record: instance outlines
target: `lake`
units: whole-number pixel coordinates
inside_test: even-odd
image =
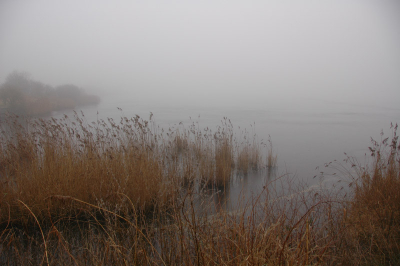
[[[381,106],[339,103],[326,101],[318,101],[304,100],[300,102],[290,101],[272,101],[268,104],[259,104],[217,105],[212,103],[192,104],[177,101],[173,103],[143,99],[124,98],[119,96],[105,97],[98,106],[88,106],[78,109],[83,111],[88,122],[94,121],[98,118],[105,118],[110,117],[118,120],[122,116],[130,117],[138,115],[145,119],[149,118],[151,111],[157,124],[164,128],[175,127],[181,122],[187,126],[198,120],[200,126],[214,128],[221,123],[222,117],[227,117],[232,121],[234,128],[239,137],[244,128],[257,134],[258,139],[266,141],[270,135],[274,152],[278,155],[277,166],[272,176],[288,175],[296,180],[303,181],[310,186],[317,185],[322,179],[318,178],[321,172],[327,170],[323,165],[335,160],[340,162],[346,158],[345,153],[356,158],[363,164],[371,142],[371,137],[380,141],[380,132],[384,131],[386,136],[391,136],[390,124],[400,121],[400,109]],[[229,193],[231,200],[235,201],[242,190],[257,192],[265,183],[268,173],[265,171],[260,174],[251,175],[245,180],[241,180],[237,186],[232,186]],[[69,116],[73,115],[73,111],[53,112],[53,117],[60,117],[65,113]],[[322,181],[328,184],[335,181],[336,177],[328,175]]]

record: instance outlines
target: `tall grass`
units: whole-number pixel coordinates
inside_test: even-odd
[[[273,149],[272,140],[271,142],[271,138],[269,135],[268,140],[268,145],[267,162],[267,167],[270,168],[276,167],[277,163],[277,156],[274,151]]]
[[[253,132],[249,133],[246,129],[242,132],[243,136],[243,140],[237,148],[237,169],[247,176],[248,170],[255,170],[259,169],[261,165],[269,166],[262,163],[262,147],[265,147],[266,145],[263,141],[259,142],[256,135],[255,130],[255,122],[252,126]],[[268,157],[268,153],[266,156]]]
[[[123,205],[123,201],[119,195],[124,193],[135,203],[135,207],[143,211],[147,211],[154,207],[155,203],[163,206],[169,201],[175,192],[173,183],[165,182],[162,171],[162,160],[156,146],[157,140],[148,130],[146,123],[138,118],[122,121],[118,125],[111,120],[108,126],[103,120],[93,125],[85,125],[83,117],[76,116],[76,121],[68,122],[67,118],[59,121],[54,119],[49,121],[41,120],[30,121],[25,127],[13,123],[9,129],[16,134],[3,137],[3,150],[1,161],[3,166],[1,172],[3,183],[8,185],[2,186],[3,199],[0,204],[2,210],[11,205],[11,220],[27,217],[25,209],[20,207],[18,200],[27,204],[38,217],[44,217],[49,213],[56,216],[71,215],[79,210],[56,199],[54,195],[71,196],[92,204],[104,203],[117,212]]]
[[[29,130],[17,123],[9,123],[9,130],[16,130],[13,135],[2,134],[1,177],[1,204],[0,263],[6,265],[46,264],[69,265],[397,265],[399,261],[399,198],[400,176],[399,147],[396,134],[397,126],[393,127],[393,138],[375,142],[371,148],[373,163],[361,166],[352,158],[347,158],[351,170],[342,173],[341,183],[351,174],[350,186],[337,189],[310,188],[290,176],[282,176],[267,182],[259,194],[242,198],[233,211],[226,211],[205,197],[202,190],[205,178],[216,187],[219,173],[237,172],[239,165],[252,160],[242,154],[253,141],[237,141],[227,119],[215,133],[208,130],[200,131],[195,123],[187,129],[180,126],[163,131],[150,120],[146,121],[138,117],[131,119],[123,118],[120,122],[100,121],[89,126],[81,115],[74,120],[67,119],[47,121],[39,120],[28,124]],[[184,181],[193,179],[192,185],[186,186]],[[41,230],[34,229],[39,223]]]
[[[397,129],[397,124],[391,127],[393,131],[391,139],[389,137],[383,138],[383,132],[381,142],[373,140],[370,148],[372,163],[363,168],[352,160],[352,167],[357,169],[358,176],[351,184],[354,188],[354,197],[348,207],[348,213],[346,217],[346,224],[348,228],[349,238],[347,242],[355,256],[355,260],[372,265],[396,265],[400,264],[400,156],[400,146],[398,142]]]
[[[0,203],[0,210],[5,214],[10,207],[10,216],[12,221],[27,222],[27,210],[17,202],[24,202],[40,220],[47,216],[58,217],[70,216],[80,212],[79,208],[57,196],[66,196],[75,198],[93,205],[100,205],[115,212],[129,213],[132,209],[131,200],[135,210],[150,213],[157,209],[168,208],[181,192],[185,185],[204,180],[212,187],[224,187],[233,176],[234,160],[234,140],[233,126],[226,117],[214,133],[209,129],[202,130],[194,123],[187,130],[182,126],[166,130],[158,128],[152,119],[146,120],[137,116],[130,119],[123,117],[118,122],[111,119],[87,123],[84,114],[75,114],[74,118],[52,119],[48,120],[36,119],[22,122],[18,117],[10,117],[2,123],[0,166],[1,186],[2,199]],[[2,215],[0,222],[4,222],[8,217]]]

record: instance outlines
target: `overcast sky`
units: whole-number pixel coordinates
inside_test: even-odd
[[[28,71],[34,79],[53,85],[72,83],[91,90],[128,97],[153,97],[159,100],[200,101],[214,100],[236,103],[244,102],[249,104],[274,99],[293,101],[300,99],[326,100],[396,106],[400,95],[400,1],[392,0],[318,0],[291,1],[287,0],[243,1],[151,1],[107,1],[71,0],[65,1],[47,0],[1,0],[0,5],[0,84],[12,70]]]

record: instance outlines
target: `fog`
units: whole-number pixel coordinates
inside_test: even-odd
[[[358,224],[363,210],[375,210],[392,201],[385,199],[375,204],[362,193],[382,194],[392,181],[393,149],[390,154],[390,168],[370,167],[386,163],[385,152],[375,150],[373,139],[382,144],[381,149],[399,146],[395,131],[400,119],[400,0],[59,0],[0,0],[0,148],[5,155],[0,154],[1,208],[10,213],[4,232],[15,225],[27,227],[35,222],[22,212],[22,203],[34,217],[43,236],[46,258],[48,249],[52,261],[71,257],[70,248],[62,243],[68,256],[58,253],[59,245],[52,246],[51,230],[45,240],[41,225],[62,225],[60,234],[76,212],[80,234],[72,242],[79,250],[71,253],[87,262],[91,260],[86,251],[96,254],[112,245],[135,245],[134,259],[161,252],[160,260],[192,262],[191,254],[207,254],[191,244],[215,238],[198,238],[195,234],[235,225],[234,230],[223,237],[242,235],[273,239],[271,247],[285,237],[282,247],[272,248],[280,252],[279,261],[292,258],[288,248],[298,243],[295,261],[315,261],[342,254],[331,249],[331,232],[352,233],[350,238],[336,238],[345,243],[357,243],[365,233]],[[368,223],[377,246],[342,246],[362,252],[353,256],[365,259],[375,254],[372,250],[379,246],[376,261],[394,254],[391,242],[382,248],[378,245],[386,241],[386,225]],[[220,240],[212,244],[210,259],[228,258],[237,251],[234,245]],[[6,247],[20,260],[25,261],[24,254],[37,259],[44,257],[29,245],[12,245],[11,239]],[[94,242],[84,237],[106,228],[104,244],[80,248],[79,242]],[[380,221],[392,221],[396,214],[391,207],[378,212]],[[351,202],[356,177],[368,186]],[[176,239],[189,248],[187,253],[172,254]],[[143,234],[133,238],[118,237],[120,229],[130,232]],[[383,172],[384,185],[374,173],[368,183],[368,171]],[[202,214],[200,209],[213,212],[228,211],[221,216]],[[173,224],[177,216],[180,237],[174,237]],[[227,245],[227,256],[214,253]],[[256,227],[242,230],[243,220]],[[8,115],[14,111],[21,128]],[[111,223],[122,226],[113,234]],[[325,228],[333,220],[345,222]],[[201,231],[195,229],[197,221],[202,223]],[[309,250],[308,242],[320,245]],[[307,250],[301,248],[306,235]],[[348,224],[352,225],[350,231],[342,231]],[[28,251],[18,250],[18,246],[26,246]],[[98,222],[101,230],[91,229]],[[245,256],[237,256],[230,261],[239,260]],[[340,195],[352,195],[341,200]],[[285,197],[271,198],[282,193]],[[259,219],[267,224],[257,225]],[[371,151],[378,155],[371,159]],[[238,226],[230,221],[241,221]],[[146,243],[143,249],[137,243]],[[31,194],[40,190],[39,196]]]
[[[105,99],[109,97],[140,98],[150,103],[189,104],[199,106],[249,106],[307,104],[333,102],[397,108],[400,90],[400,4],[396,1],[379,1],[365,0],[343,1],[147,1],[23,1],[2,0],[0,6],[0,82],[3,83],[7,75],[14,70],[26,71],[34,78],[52,86],[68,83],[72,83],[99,94]]]

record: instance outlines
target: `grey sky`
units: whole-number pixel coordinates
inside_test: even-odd
[[[396,106],[400,93],[400,6],[397,1],[349,0],[311,1],[132,1],[44,1],[2,0],[0,4],[0,83],[13,70],[27,71],[36,79],[51,85],[71,83],[90,89],[129,96],[152,97],[162,100],[208,100],[251,103],[271,99],[294,101],[298,99],[319,99]]]

